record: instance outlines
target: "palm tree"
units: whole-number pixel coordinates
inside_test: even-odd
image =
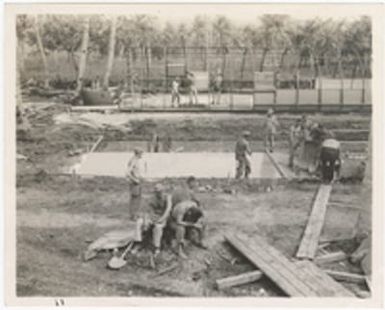
[[[273,49],[279,47],[282,43],[287,41],[287,34],[285,30],[286,23],[288,22],[288,15],[269,14],[265,14],[260,19],[261,24],[258,29],[259,39],[259,44],[262,49],[262,54],[259,69],[260,72],[264,71],[264,66],[267,54]]]
[[[224,74],[226,67],[226,55],[228,51],[228,47],[231,39],[232,25],[230,20],[225,16],[217,16],[212,26],[213,27],[213,31],[215,42],[222,56],[222,74]]]
[[[115,53],[116,37],[117,16],[112,16],[111,20],[111,24],[109,40],[108,57],[107,65],[106,70],[104,77],[103,85],[108,88],[109,84],[109,81],[113,65]]]
[[[89,35],[90,17],[86,15],[84,22],[83,35],[81,47],[81,53],[79,66],[79,70],[77,80],[77,91],[78,93],[81,89],[83,84],[83,80],[86,67],[88,50]]]
[[[44,85],[47,89],[49,86],[49,76],[48,65],[46,57],[45,50],[43,46],[42,40],[40,32],[40,28],[39,17],[37,14],[35,17],[34,24],[36,39],[39,51],[40,52],[43,64],[44,72]]]
[[[208,66],[208,60],[209,46],[208,42],[209,38],[209,26],[207,21],[207,17],[199,15],[194,18],[192,26],[190,33],[191,37],[191,41],[193,45],[199,47],[199,48],[201,52],[201,59],[204,59],[204,70],[207,70]]]
[[[182,49],[185,66],[185,67],[187,71],[188,65],[188,57],[187,48],[188,42],[187,44],[188,39],[188,35],[189,35],[186,24],[185,23],[181,23],[178,25],[177,32],[179,37],[179,41],[181,45]]]
[[[142,57],[146,57],[146,77],[148,81],[150,77],[152,58],[152,44],[155,40],[158,35],[156,21],[156,17],[149,15],[142,14],[138,15],[135,15],[132,20],[136,35],[138,39],[141,50]]]

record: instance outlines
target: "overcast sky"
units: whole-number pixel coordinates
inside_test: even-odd
[[[338,18],[351,19],[358,18],[359,14],[354,14],[350,11],[332,10],[324,10],[320,11],[318,6],[316,7],[304,4],[295,6],[270,5],[268,6],[264,5],[236,4],[218,4],[180,5],[171,4],[157,5],[132,5],[130,11],[134,14],[146,13],[158,16],[160,21],[181,22],[189,22],[197,15],[203,15],[210,19],[218,15],[224,15],[231,19],[235,24],[244,24],[257,21],[258,17],[264,14],[287,14],[296,19],[306,19],[318,17],[325,18]]]

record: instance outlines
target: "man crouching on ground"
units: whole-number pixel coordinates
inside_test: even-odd
[[[162,237],[163,237],[163,232],[169,218],[172,207],[171,195],[166,194],[164,188],[161,184],[156,184],[154,189],[154,193],[153,197],[148,206],[148,209],[146,213],[149,219],[149,223],[145,223],[145,220],[142,218],[137,219],[136,224],[136,241],[141,243],[142,239],[143,233],[146,227],[152,226],[152,242],[154,249],[154,258],[160,253]]]
[[[178,245],[178,255],[182,258],[187,258],[187,257],[184,251],[186,237],[196,245],[204,249],[207,248],[203,241],[205,226],[203,219],[204,218],[202,209],[199,206],[196,201],[184,200],[175,205],[171,213],[170,220],[170,227],[175,231],[176,238]]]

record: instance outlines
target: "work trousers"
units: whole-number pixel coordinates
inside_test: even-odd
[[[189,98],[190,104],[198,104],[198,92],[196,87],[195,86],[191,86],[190,89],[189,94]],[[195,99],[195,103],[194,101],[193,99]]]
[[[163,221],[164,222],[150,223],[153,225],[152,232],[152,238],[153,246],[156,248],[160,248],[163,235],[163,232],[167,222]],[[140,242],[142,241],[144,229],[144,222],[142,218],[138,218],[136,222],[136,234],[135,241]]]
[[[174,102],[176,101],[179,106],[180,102],[180,94],[178,92],[174,92],[174,90],[171,94],[171,98],[172,106],[174,106]]]
[[[274,150],[275,138],[275,134],[272,132],[270,131],[265,134],[265,148],[268,148],[270,152],[273,152]]]
[[[141,184],[134,183],[132,182],[129,187],[130,187],[130,194],[129,211],[131,220],[136,220],[140,214],[141,209],[142,191]]]
[[[250,173],[251,173],[251,167],[250,162],[247,157],[240,157],[236,159],[237,163],[236,164],[236,179],[244,178],[248,178]]]
[[[321,166],[322,178],[324,182],[331,182],[334,178],[334,174],[337,170],[338,173],[340,168],[340,163],[339,159],[340,153],[339,149],[337,149],[326,147],[322,147],[321,150],[320,156]]]
[[[301,142],[299,141],[291,141],[290,139],[290,145],[289,162],[289,167],[293,167],[294,165],[294,159],[296,152],[301,145]]]

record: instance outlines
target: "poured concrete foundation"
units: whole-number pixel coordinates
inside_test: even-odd
[[[182,178],[192,175],[198,178],[226,178],[235,176],[236,162],[233,153],[217,153],[145,153],[143,157],[143,163],[144,177],[148,179],[173,178]],[[102,153],[98,152],[96,153],[90,153],[84,156],[77,173],[81,175],[98,176],[105,176],[124,177],[127,164],[133,153]],[[259,178],[272,179],[277,179],[281,177],[265,153],[254,153],[251,157],[251,173],[250,178],[255,179]]]

